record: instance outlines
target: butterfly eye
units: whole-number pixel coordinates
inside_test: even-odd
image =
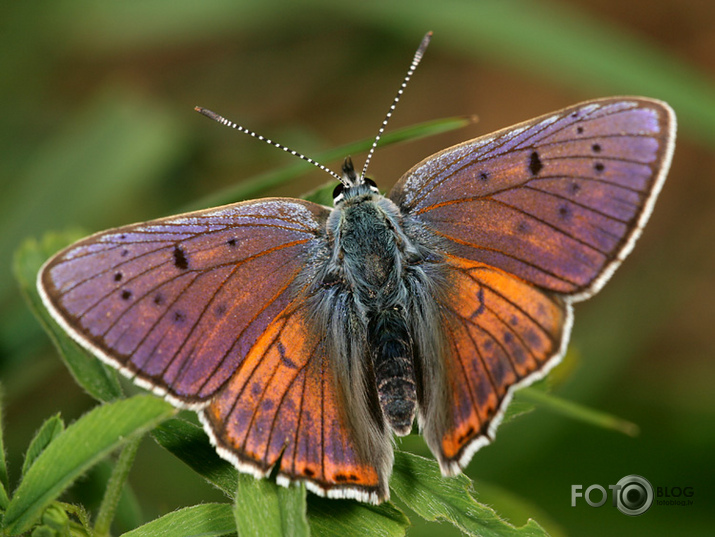
[[[379,190],[376,184],[372,179],[365,177],[364,180],[365,184],[366,184],[371,188],[369,189],[373,191],[379,193]]]
[[[340,182],[335,188],[332,195],[333,197],[334,202],[338,201],[338,198],[342,196],[344,189],[344,185]]]

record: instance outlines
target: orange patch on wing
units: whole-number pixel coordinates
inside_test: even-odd
[[[292,480],[308,480],[326,491],[335,488],[352,488],[369,493],[378,492],[381,482],[377,469],[358,453],[351,430],[340,406],[342,400],[324,341],[309,329],[304,310],[298,309],[280,314],[258,340],[227,385],[206,411],[220,446],[235,454],[239,460],[265,473],[279,461],[279,472]]]
[[[565,318],[565,309],[562,301],[500,270],[480,263],[452,257],[448,261],[453,269],[449,274],[450,295],[444,302],[447,341],[452,345],[446,354],[451,426],[444,431],[441,442],[442,455],[449,460],[458,459],[463,449],[476,437],[488,434],[489,425],[501,409],[501,404],[511,386],[538,372],[559,349]]]

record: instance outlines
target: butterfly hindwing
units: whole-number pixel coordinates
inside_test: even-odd
[[[393,454],[387,436],[380,447],[374,446],[367,454],[356,441],[356,432],[349,424],[345,400],[340,383],[336,381],[335,360],[331,359],[325,332],[312,326],[310,309],[302,303],[288,308],[274,320],[245,358],[244,364],[219,395],[202,413],[202,420],[212,432],[212,440],[223,455],[239,467],[258,476],[264,476],[276,464],[279,482],[305,481],[311,490],[329,496],[354,498],[375,503],[387,497],[387,483]]]
[[[41,270],[38,285],[44,301],[54,316],[78,342],[123,372],[159,393],[166,393],[182,406],[199,406],[220,388],[239,366],[245,355],[275,316],[286,307],[295,291],[291,286],[304,264],[329,209],[302,200],[268,199],[240,203],[116,229],[94,235],[75,244],[52,258]]]
[[[425,224],[447,242],[455,255],[500,268],[537,286],[577,298],[586,298],[598,290],[629,251],[648,217],[668,169],[674,145],[675,116],[667,104],[651,99],[625,97],[591,101],[449,148],[426,159],[408,171],[389,194],[403,212]]]
[[[435,413],[438,420],[427,414],[423,427],[425,438],[438,460],[445,474],[455,474],[468,463],[475,450],[491,440],[514,390],[544,375],[558,361],[566,346],[571,323],[571,307],[556,295],[544,292],[499,269],[484,264],[447,256],[446,286],[447,292],[441,302],[445,346],[442,350],[445,391]]]

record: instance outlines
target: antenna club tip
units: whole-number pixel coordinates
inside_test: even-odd
[[[195,106],[194,109],[197,112],[215,121],[220,122],[221,122],[223,118],[214,112],[205,108],[199,106]]]
[[[415,55],[415,61],[419,62],[421,58],[429,44],[434,32],[430,31],[425,34]]]

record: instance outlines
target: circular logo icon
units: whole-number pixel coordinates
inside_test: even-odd
[[[649,481],[641,476],[637,475],[628,475],[617,482],[616,504],[617,508],[624,514],[631,516],[635,516],[643,514],[649,509],[652,504],[654,496],[653,488]]]

